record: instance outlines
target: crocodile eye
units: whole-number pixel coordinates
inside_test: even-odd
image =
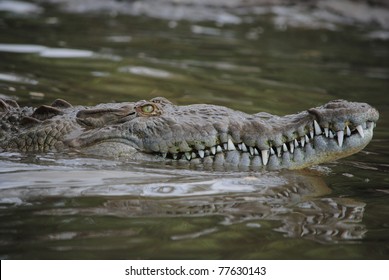
[[[142,112],[146,114],[150,114],[154,112],[155,108],[153,105],[149,104],[145,105],[141,107]]]

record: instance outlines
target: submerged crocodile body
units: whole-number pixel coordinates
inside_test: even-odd
[[[56,100],[49,106],[44,105],[37,108],[21,107],[14,101],[0,99],[0,151],[41,152],[77,152],[99,156],[124,157],[132,159],[173,161],[208,166],[248,166],[255,169],[298,169],[348,156],[361,150],[371,141],[375,125],[379,117],[378,111],[367,104],[338,100],[295,114],[281,117],[263,113],[251,115],[220,106],[201,104],[177,106],[164,98],[158,97],[147,101],[101,104],[93,107],[73,106],[63,100]]]

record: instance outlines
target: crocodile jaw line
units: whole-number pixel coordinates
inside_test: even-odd
[[[268,149],[261,149],[257,147],[249,146],[243,142],[235,144],[232,138],[228,138],[227,142],[204,149],[173,153],[157,153],[164,159],[168,159],[181,162],[190,162],[194,164],[222,165],[243,166],[252,166],[261,167],[265,169],[273,170],[285,168],[292,169],[298,169],[348,156],[361,150],[371,141],[376,123],[370,121],[357,125],[352,128],[346,125],[344,131],[334,131],[328,128],[321,127],[315,119],[312,124],[313,129],[303,136],[294,139],[279,146],[273,146]]]

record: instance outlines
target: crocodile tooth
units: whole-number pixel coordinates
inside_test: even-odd
[[[294,147],[293,142],[289,142],[290,152],[291,153],[295,152],[294,151]]]
[[[210,149],[212,154],[215,155],[216,153],[216,147],[214,146],[213,145]]]
[[[362,138],[364,137],[364,133],[363,129],[361,125],[358,125],[356,128],[358,132]]]
[[[294,139],[294,145],[296,148],[300,145],[299,144],[297,140],[298,139]]]
[[[349,136],[351,135],[351,131],[349,127],[350,126],[346,126],[346,135]]]
[[[231,151],[236,150],[235,146],[230,138],[229,140],[228,138],[227,149],[227,150]]]
[[[276,147],[277,151],[277,157],[281,157],[281,146],[277,146],[279,147]]]
[[[267,165],[269,158],[269,150],[267,149],[265,150],[261,150],[262,160],[263,165]]]
[[[220,145],[217,145],[216,148],[216,152],[221,153],[223,151]]]
[[[329,128],[327,127],[324,128],[325,134],[326,135],[324,136],[329,137]]]
[[[224,150],[228,150],[228,144],[227,143],[223,143],[223,146]]]
[[[271,146],[269,150],[270,154],[270,155],[274,155],[275,153],[274,149],[272,147]]]
[[[242,150],[242,145],[243,144],[239,143],[236,145],[238,146],[238,150]]]
[[[314,133],[315,132],[311,131],[308,133],[310,134],[310,138],[313,139],[314,137]]]
[[[196,153],[192,152],[191,155],[192,160],[194,158],[196,158]]]
[[[199,150],[198,153],[201,158],[204,158],[205,152],[204,154],[204,150]]]
[[[334,135],[332,131],[330,129],[329,131],[329,138],[334,138]]]
[[[259,155],[258,149],[256,148],[254,148],[254,155]]]
[[[322,134],[322,131],[319,124],[318,124],[316,120],[315,119],[313,123],[314,123],[315,134],[318,135]]]
[[[249,149],[250,154],[253,155],[254,155],[254,148],[250,146]]]
[[[248,151],[246,146],[243,142],[242,145],[242,150],[243,152],[247,152]]]
[[[283,147],[283,151],[286,152],[288,151],[288,149],[285,143],[281,146]]]
[[[338,144],[341,148],[343,144],[344,131],[339,131],[338,130],[337,135]]]
[[[190,161],[191,157],[191,156],[190,152],[185,152],[185,156],[188,161]]]
[[[304,136],[300,138],[301,147],[304,147],[305,145],[305,137]]]
[[[308,143],[309,143],[310,140],[309,139],[307,135],[305,135],[305,142]]]
[[[172,156],[174,160],[177,160],[177,154],[175,153],[173,153]]]
[[[164,158],[166,158],[167,154],[168,153],[164,152],[160,154],[162,155],[161,156]]]

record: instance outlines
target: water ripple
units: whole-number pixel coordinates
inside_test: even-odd
[[[95,56],[95,54],[93,51],[85,50],[74,49],[64,48],[51,48],[39,45],[27,44],[0,44],[0,52],[19,53],[26,53],[24,54],[32,53],[37,54],[42,57],[51,58],[89,58]]]

